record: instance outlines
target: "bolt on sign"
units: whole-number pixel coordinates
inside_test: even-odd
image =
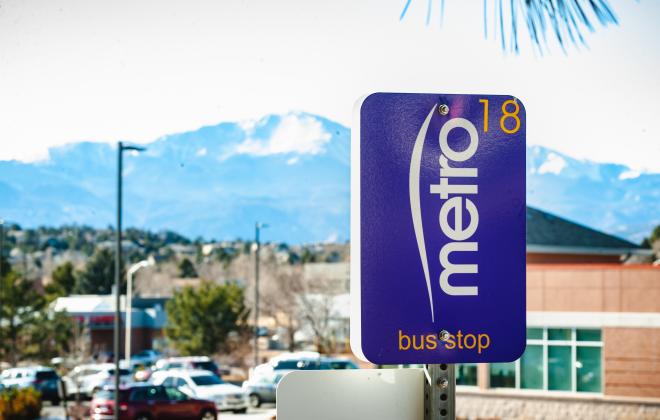
[[[357,356],[376,364],[498,362],[514,361],[525,349],[525,158],[525,108],[514,96],[494,95],[375,93],[362,98],[356,105],[352,139],[351,266],[351,346]]]

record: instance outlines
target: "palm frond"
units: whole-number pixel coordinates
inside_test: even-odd
[[[484,0],[483,4],[484,34],[487,38],[491,36],[499,40],[501,47],[504,51],[518,53],[520,49],[519,37],[521,20],[524,24],[532,43],[540,53],[549,50],[549,38],[553,37],[562,50],[566,53],[566,46],[571,44],[577,47],[587,45],[584,35],[584,31],[595,32],[595,24],[605,27],[611,24],[618,24],[618,20],[607,0]],[[427,12],[426,21],[428,26],[432,9],[433,0],[427,0]],[[413,0],[406,0],[400,19],[405,17]],[[440,11],[442,17],[444,13],[444,0],[440,0],[441,4]],[[490,32],[488,22],[491,17],[494,23]]]

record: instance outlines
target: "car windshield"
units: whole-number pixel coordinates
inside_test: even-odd
[[[36,372],[36,378],[40,380],[42,380],[57,379],[58,377],[57,373],[54,371],[40,371]]]
[[[283,360],[279,361],[275,367],[276,370],[316,370],[320,368],[320,363],[316,360]]]
[[[94,393],[93,398],[96,399],[109,400],[113,400],[114,398],[114,390],[110,389],[108,390],[100,390]],[[121,390],[119,396],[121,401],[125,401],[128,391],[119,389]]]
[[[126,376],[131,374],[129,370],[125,369],[120,369],[119,372],[120,376]],[[115,373],[115,369],[110,369],[106,371],[108,375],[113,376]]]
[[[193,367],[197,369],[206,370],[213,372],[217,372],[218,368],[214,361],[204,361],[202,362],[192,362]]]
[[[199,386],[208,386],[222,384],[223,382],[221,379],[216,376],[212,375],[202,375],[200,376],[193,376],[192,379],[195,384]]]
[[[281,379],[284,375],[282,374],[273,374],[269,375],[257,378],[254,382],[255,383],[259,385],[276,385]]]
[[[327,361],[323,362],[323,369],[334,369],[338,370],[345,369],[357,369],[357,367],[353,362],[344,360],[329,360],[331,361]]]

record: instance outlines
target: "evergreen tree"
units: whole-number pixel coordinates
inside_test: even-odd
[[[184,355],[199,354],[215,354],[221,352],[230,352],[238,343],[229,339],[230,333],[235,333],[237,337],[244,337],[248,331],[247,322],[249,311],[244,302],[244,290],[234,284],[219,285],[208,282],[203,282],[198,288],[186,287],[175,293],[171,300],[167,301],[166,308],[168,319],[167,336],[177,350]]]
[[[33,283],[19,277],[16,272],[10,271],[0,278],[0,315],[0,355],[2,360],[8,360],[13,366],[24,358],[26,348],[30,343],[29,331],[36,322],[41,311],[45,310],[45,300],[36,290]]]
[[[179,270],[179,277],[184,278],[195,278],[199,276],[192,262],[188,258],[184,258],[179,264],[178,268]]]
[[[61,296],[68,296],[73,292],[76,285],[76,279],[74,273],[74,268],[72,262],[65,262],[65,263],[56,267],[52,274],[52,282],[45,287],[45,291],[50,301]]]
[[[57,312],[50,310],[43,310],[34,316],[33,323],[26,329],[29,339],[29,343],[24,347],[23,351],[25,356],[33,360],[47,361],[54,357],[69,354],[73,348],[74,329],[76,328],[74,321],[67,312]]]
[[[114,284],[115,266],[115,257],[113,252],[106,248],[103,248],[96,251],[93,255],[87,262],[84,269],[78,277],[75,288],[75,292],[83,294],[110,294]]]

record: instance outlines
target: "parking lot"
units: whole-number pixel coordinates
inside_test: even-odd
[[[253,420],[265,420],[270,419],[275,409],[275,404],[264,404],[261,408],[250,408],[247,414],[237,414],[226,412],[221,413],[218,417],[220,419]],[[45,403],[42,412],[41,420],[60,420],[65,418],[64,410],[62,406],[50,406]]]

